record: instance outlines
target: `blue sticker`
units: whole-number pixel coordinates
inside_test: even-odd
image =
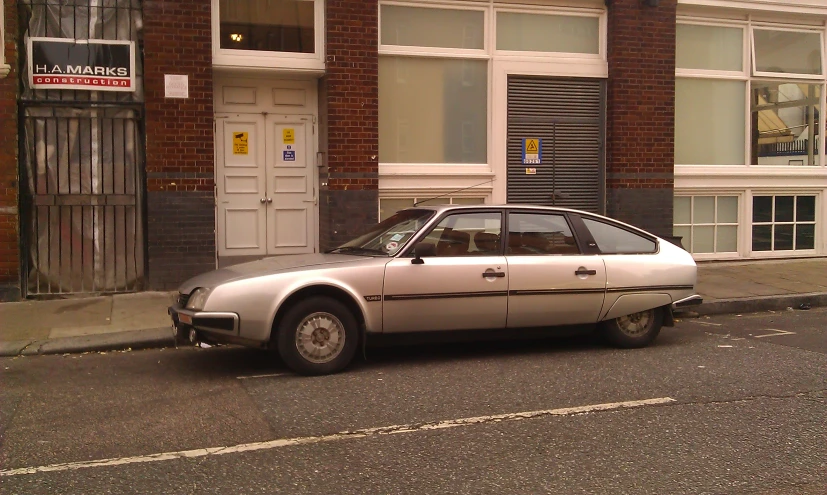
[[[284,151],[283,152],[283,161],[295,161],[295,151],[286,150]]]

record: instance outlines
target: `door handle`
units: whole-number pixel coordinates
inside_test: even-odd
[[[316,203],[317,199],[314,197],[313,199],[309,200],[303,200],[303,202],[308,203]]]
[[[575,271],[575,275],[596,275],[596,270],[589,270],[581,268]]]
[[[483,272],[482,275],[485,278],[501,278],[505,277],[505,273],[503,272]]]
[[[260,201],[260,203],[264,204],[266,202],[266,198],[261,198]]]
[[[273,198],[268,198],[270,197],[266,198],[266,202],[269,204],[270,202],[271,204],[273,200],[271,199]]]

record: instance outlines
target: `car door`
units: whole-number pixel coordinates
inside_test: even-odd
[[[447,214],[420,242],[434,243],[437,256],[421,258],[422,263],[413,263],[413,255],[393,259],[386,266],[383,297],[383,332],[409,332],[505,328],[508,297],[508,268],[501,248],[502,214],[501,210],[473,210]]]
[[[515,328],[592,323],[597,323],[605,294],[606,272],[603,262],[599,255],[583,253],[565,214],[539,211],[509,211],[507,222],[506,256],[509,273],[509,294],[507,324],[508,328]]]

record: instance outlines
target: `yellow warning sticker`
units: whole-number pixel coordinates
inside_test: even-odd
[[[284,129],[283,130],[283,144],[287,144],[290,145],[295,144],[295,138],[294,129],[292,128],[286,128]]]
[[[537,154],[537,153],[539,149],[538,140],[536,139],[526,139],[526,153],[529,154]]]
[[[529,165],[530,164],[542,164],[542,140],[537,138],[523,138],[522,160],[523,164]]]
[[[233,154],[238,155],[248,155],[249,150],[248,145],[248,132],[233,132]]]

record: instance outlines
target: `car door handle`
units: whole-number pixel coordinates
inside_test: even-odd
[[[596,270],[579,269],[574,272],[576,276],[577,275],[596,275]]]
[[[482,275],[485,278],[501,278],[505,277],[505,273],[503,272],[483,272]]]

